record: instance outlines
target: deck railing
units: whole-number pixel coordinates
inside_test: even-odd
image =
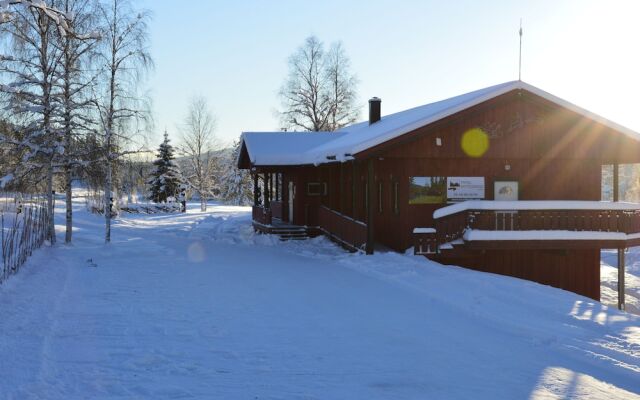
[[[252,206],[252,218],[255,223],[257,223],[268,226],[272,224],[272,214],[271,209],[265,208],[262,206]]]
[[[610,232],[629,234],[640,233],[640,212],[638,205],[617,203],[583,202],[572,202],[577,209],[567,209],[571,204],[558,206],[558,202],[549,202],[549,209],[543,209],[545,201],[538,202],[526,202],[525,209],[518,208],[517,202],[511,202],[502,209],[494,209],[500,207],[499,202],[491,202],[490,209],[474,209],[474,203],[450,213],[444,212],[444,208],[437,211],[434,215],[437,240],[439,245],[459,239],[467,229],[487,231],[533,231],[531,230]],[[587,209],[591,207],[600,209]]]
[[[273,218],[277,218],[281,220],[283,220],[283,205],[282,201],[271,201],[270,203],[270,207],[272,215]]]
[[[320,230],[326,234],[331,238],[339,242],[352,250],[359,250],[364,248],[367,240],[367,224],[344,215],[325,206],[320,206],[318,213],[319,225]]]
[[[504,231],[523,230],[558,230],[581,231],[617,232],[629,234],[640,232],[640,212],[636,210],[568,210],[558,211],[522,210],[520,211],[470,211],[467,218],[470,228],[481,230],[500,230]]]

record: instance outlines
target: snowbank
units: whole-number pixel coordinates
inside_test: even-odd
[[[76,211],[77,230],[73,245],[38,250],[19,275],[0,288],[0,360],[12,360],[0,363],[0,399],[70,399],[81,398],[126,399],[219,398],[354,399],[446,399],[551,398],[628,399],[640,396],[640,319],[574,294],[523,280],[438,265],[422,257],[384,252],[371,256],[348,253],[322,237],[306,241],[280,242],[276,236],[255,234],[250,226],[250,208],[215,206],[205,213],[192,210],[185,214],[127,215],[114,222],[111,245],[104,245],[102,219],[83,210],[81,204]],[[63,213],[59,214],[58,227],[62,233]]]

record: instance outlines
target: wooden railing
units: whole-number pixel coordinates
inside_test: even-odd
[[[439,245],[453,241],[462,237],[465,230],[469,225],[468,220],[468,213],[463,212],[454,214],[435,220],[436,237]]]
[[[252,206],[252,218],[254,222],[267,226],[272,224],[272,214],[271,209],[267,209],[262,206]]]
[[[627,234],[640,232],[640,211],[634,210],[555,210],[551,211],[543,210],[497,211],[484,211],[470,211],[467,218],[470,228],[481,230],[559,230],[582,231],[618,232]]]
[[[415,228],[413,232],[414,246],[414,255],[428,255],[437,253],[438,249],[438,242],[435,229],[429,228]]]
[[[320,206],[318,213],[319,228],[332,239],[337,241],[349,248],[355,250],[363,249],[367,240],[367,225],[360,221],[355,220],[349,217],[330,209],[325,206]]]
[[[280,201],[271,201],[270,203],[270,207],[273,219],[274,218],[283,219],[283,203]]]
[[[460,239],[466,229],[489,231],[505,231],[558,230],[569,231],[614,232],[629,234],[640,233],[640,210],[618,210],[466,210],[434,219],[437,239],[439,245]]]

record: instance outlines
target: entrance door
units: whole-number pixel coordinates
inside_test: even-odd
[[[288,206],[289,204],[288,211],[289,211],[288,215],[288,219],[290,223],[293,223],[294,215],[294,209],[295,191],[295,187],[294,183],[290,181],[288,187]]]

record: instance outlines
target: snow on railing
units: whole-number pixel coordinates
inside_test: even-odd
[[[438,219],[450,215],[470,210],[485,210],[502,211],[511,210],[515,211],[524,210],[640,210],[640,203],[615,202],[593,201],[570,201],[566,200],[538,201],[501,201],[479,200],[471,200],[458,203],[438,209],[433,214],[433,219]]]
[[[632,203],[585,201],[469,201],[435,210],[434,215],[437,240],[439,245],[462,238],[466,241],[485,240],[532,240],[556,240],[560,237],[567,240],[637,240],[640,233],[640,204]]]

